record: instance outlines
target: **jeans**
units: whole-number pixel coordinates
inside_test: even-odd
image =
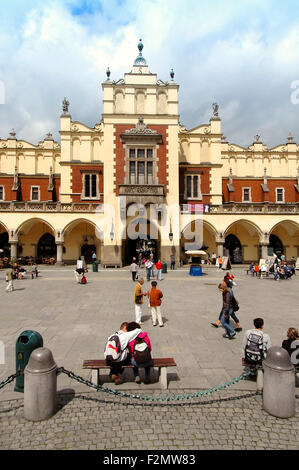
[[[142,367],[143,368],[145,369],[145,377],[148,378],[150,377],[150,369],[152,365],[152,360],[145,364],[140,365],[142,364],[137,365],[136,361],[132,358],[131,359],[131,363],[133,366],[133,371],[135,379],[139,374],[138,368]]]
[[[150,281],[151,272],[152,268],[146,268],[147,281]]]
[[[222,326],[226,329],[226,333],[230,336],[235,334],[235,333],[234,329],[230,326],[229,319],[230,318],[226,319],[224,313],[224,311],[221,316],[221,322]],[[232,307],[229,311],[229,316],[230,317],[233,312],[233,311]]]
[[[156,279],[161,281],[162,279],[162,269],[157,269],[156,274]]]

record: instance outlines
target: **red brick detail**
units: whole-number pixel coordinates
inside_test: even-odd
[[[126,131],[136,126],[132,125],[114,125],[114,142],[115,146],[114,153],[114,164],[115,186],[115,193],[119,196],[119,189],[118,184],[125,184],[125,149],[120,136]],[[158,164],[157,172],[158,184],[165,184],[165,191],[167,194],[168,188],[168,176],[167,172],[168,166],[168,160],[167,147],[168,139],[167,134],[168,126],[164,125],[148,125],[148,128],[157,131],[158,134],[162,135],[163,143],[158,145],[157,154]]]
[[[210,191],[211,167],[184,167],[186,166],[180,168],[179,173],[179,197],[180,203],[197,203],[210,204],[211,200]],[[185,199],[185,174],[193,175],[200,175],[201,193],[206,195],[204,195],[201,201],[188,199]]]
[[[261,184],[265,183],[264,182],[263,178],[257,179],[241,179],[233,178],[234,192],[229,193],[227,186],[229,182],[229,178],[222,178],[222,184],[223,200],[225,203],[230,202],[242,202],[242,187],[251,188],[251,202],[256,203],[261,203],[265,202],[276,203],[276,188],[284,188],[285,202],[290,203],[294,203],[299,202],[299,194],[294,187],[297,183],[297,179],[268,179],[267,184],[269,192],[264,193]]]
[[[54,177],[54,183],[55,191],[48,191],[49,179],[47,178],[33,177],[27,178],[20,176],[19,179],[19,188],[16,192],[12,190],[13,182],[14,178],[12,177],[0,177],[0,186],[4,185],[5,197],[5,201],[15,201],[17,200],[26,202],[31,201],[31,186],[39,186],[40,194],[40,201],[46,201],[59,200],[60,178]]]
[[[96,171],[94,172],[99,172],[99,183],[98,190],[101,195],[100,200],[96,201],[100,203],[103,202],[103,190],[104,192],[103,183],[103,170],[104,172],[103,165],[98,164],[93,166],[89,165],[88,166],[80,165],[71,165],[71,189],[72,193],[81,193],[77,195],[72,195],[72,202],[76,203],[85,202],[89,203],[96,202],[92,199],[89,200],[85,199],[82,201],[81,197],[82,191],[82,180],[84,171],[89,172]]]

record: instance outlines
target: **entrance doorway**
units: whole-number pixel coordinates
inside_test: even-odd
[[[274,252],[278,257],[279,259],[284,250],[283,245],[280,239],[275,235],[271,234],[269,238],[269,246],[268,253],[271,257],[272,256]]]
[[[57,250],[54,236],[49,233],[45,233],[40,239],[38,243],[37,250],[37,254],[38,262],[41,262],[43,258],[56,258]]]
[[[95,245],[85,244],[81,246],[81,256],[84,256],[85,262],[89,264],[92,262],[92,255],[94,251],[96,254],[96,247]]]
[[[152,253],[156,262],[159,256],[158,248],[158,244],[156,240],[152,240],[149,236],[145,239],[139,237],[135,240],[128,239],[125,243],[124,249],[123,260],[124,264],[127,265],[131,264],[134,256],[138,262],[139,257],[144,258],[149,258]]]
[[[6,232],[4,232],[0,234],[0,249],[2,250],[0,253],[0,258],[10,258],[10,246],[8,240],[9,240],[8,233]]]
[[[232,264],[241,264],[243,260],[242,253],[242,247],[239,239],[234,234],[230,234],[225,238],[225,242],[224,247],[227,250]]]

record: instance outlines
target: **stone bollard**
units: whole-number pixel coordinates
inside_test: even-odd
[[[57,375],[57,366],[53,358],[52,352],[48,349],[43,347],[34,350],[31,354],[28,364],[25,369],[24,373],[25,377],[24,386],[24,417],[31,421],[39,421],[47,419],[53,416],[56,411]]]
[[[263,363],[264,374],[263,383],[263,408],[270,414],[279,418],[288,418],[294,416],[295,412],[295,374],[294,367],[286,350],[280,347],[274,346],[267,351],[267,356]]]

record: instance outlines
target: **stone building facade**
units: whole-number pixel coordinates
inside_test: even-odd
[[[248,149],[228,142],[221,132],[221,122],[217,103],[213,104],[209,122],[187,130],[179,121],[178,85],[171,70],[169,82],[164,82],[150,71],[142,52],[143,46],[140,41],[138,54],[131,71],[118,81],[111,80],[108,68],[106,81],[102,82],[103,98],[103,119],[92,128],[71,119],[68,100],[64,99],[60,121],[60,144],[49,133],[37,146],[18,139],[13,129],[8,138],[0,140],[0,240],[1,256],[41,258],[45,256],[54,256],[57,263],[71,263],[83,254],[89,261],[94,250],[102,266],[122,266],[130,262],[136,247],[144,240],[155,244],[156,256],[167,261],[173,253],[177,261],[185,259],[186,242],[197,247],[203,246],[211,254],[230,254],[231,260],[236,263],[253,261],[273,252],[284,253],[288,259],[299,256],[299,147],[290,134],[282,145],[270,149],[256,136]]]

